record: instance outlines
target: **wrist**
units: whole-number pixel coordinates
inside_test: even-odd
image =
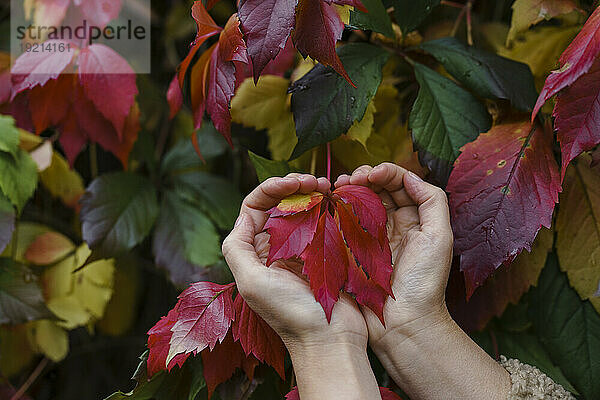
[[[453,320],[444,304],[439,307],[421,315],[406,319],[401,323],[395,324],[387,327],[382,335],[378,339],[371,338],[370,345],[376,353],[385,352],[391,349],[397,349],[400,343],[408,345],[415,344],[416,339],[422,339],[437,334],[434,332],[453,330],[458,327]]]
[[[297,346],[289,348],[301,399],[305,400],[318,399],[342,399],[347,400],[380,399],[378,386],[370,365],[366,350],[366,344],[360,345],[349,343],[332,343],[325,345],[318,345],[314,344],[303,347]]]

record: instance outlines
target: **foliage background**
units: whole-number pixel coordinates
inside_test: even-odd
[[[87,399],[107,397],[117,389],[127,391],[135,385],[130,379],[146,346],[147,330],[173,306],[180,291],[195,280],[232,281],[220,254],[220,241],[233,225],[242,196],[256,186],[258,179],[295,169],[325,176],[325,146],[320,146],[285,164],[295,145],[294,125],[286,92],[288,85],[315,65],[299,59],[280,77],[262,77],[257,90],[247,78],[232,101],[232,149],[208,120],[196,133],[192,111],[186,106],[171,120],[166,94],[177,67],[186,54],[197,27],[189,16],[192,2],[172,0],[152,3],[152,74],[137,76],[140,129],[123,173],[122,160],[103,146],[91,142],[75,159],[72,173],[67,167],[63,145],[56,140],[59,131],[51,127],[34,136],[34,127],[23,122],[17,99],[1,106],[1,113],[14,116],[21,131],[16,129],[8,116],[0,119],[1,144],[17,134],[21,148],[0,149],[19,158],[30,154],[39,163],[51,156],[50,166],[36,177],[21,163],[16,174],[20,187],[35,185],[35,193],[17,211],[0,200],[0,211],[5,215],[18,214],[15,232],[0,218],[0,243],[7,243],[0,266],[0,305],[16,285],[28,285],[27,301],[34,305],[20,316],[0,314],[0,397],[9,397],[23,385],[32,399]],[[582,287],[558,268],[559,259],[578,257],[556,247],[561,235],[577,244],[584,240],[568,227],[569,217],[558,217],[553,229],[540,232],[531,253],[522,253],[510,267],[504,266],[465,303],[464,277],[455,265],[448,290],[448,303],[455,317],[493,357],[503,354],[534,364],[569,389],[589,400],[599,393],[600,327],[597,297],[584,301],[571,287]],[[364,163],[395,162],[425,176],[427,161],[412,152],[421,145],[413,127],[413,141],[408,129],[409,116],[420,89],[412,67],[401,59],[403,51],[447,77],[451,76],[431,57],[413,47],[454,33],[463,44],[472,39],[478,48],[525,63],[531,68],[537,92],[596,4],[583,0],[578,3],[579,9],[510,33],[513,0],[473,1],[472,33],[460,15],[463,9],[445,5],[435,7],[415,32],[394,40],[375,33],[345,30],[344,42],[359,42],[369,40],[394,52],[383,69],[383,81],[364,117],[333,143],[333,177]],[[86,236],[85,223],[95,224],[94,213],[105,203],[115,210],[135,196],[145,197],[133,206],[146,217],[134,229],[111,243],[104,234]],[[290,388],[292,382],[279,382],[274,373],[265,367],[252,383],[239,373],[217,393],[223,399],[250,398],[281,398]],[[494,123],[523,117],[506,100],[479,100],[484,114]],[[210,12],[218,25],[223,27],[236,8],[234,1],[220,0]],[[600,181],[585,155],[576,162],[585,189]],[[0,9],[1,51],[8,52],[9,8],[4,2]],[[587,264],[600,250],[600,237],[588,236],[586,256],[576,259],[576,266]],[[72,269],[83,265],[88,253],[85,242],[93,248],[92,256],[79,275],[61,273],[61,263]],[[374,368],[382,386],[394,385],[373,356]],[[582,278],[598,286],[598,263]],[[206,164],[199,159],[190,138],[196,134]],[[563,207],[577,208],[576,187]],[[5,77],[11,62],[3,55],[0,71]],[[74,300],[76,311],[59,302],[55,298]],[[512,82],[526,99],[526,83]],[[50,288],[71,287],[53,298]],[[444,181],[445,172],[435,171],[429,177]],[[592,199],[597,217],[600,196]],[[14,195],[0,185],[5,198]],[[76,289],[81,282],[88,284],[80,293]],[[544,115],[550,115],[552,106],[545,106]],[[512,46],[506,47],[506,36],[511,36]],[[34,246],[36,236],[47,234]],[[114,243],[129,242],[120,249]],[[56,314],[68,323],[56,322]],[[88,192],[78,204],[85,187]],[[465,116],[476,111],[464,109]]]

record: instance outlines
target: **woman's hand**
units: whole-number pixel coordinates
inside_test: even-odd
[[[360,167],[350,176],[341,176],[336,183],[336,187],[348,184],[369,186],[380,195],[388,214],[388,230],[394,267],[391,285],[396,299],[388,298],[384,307],[385,328],[371,310],[362,308],[368,327],[371,346],[392,378],[413,399],[499,399],[506,399],[510,388],[510,378],[507,372],[466,335],[451,318],[445,305],[445,290],[451,265],[453,240],[446,194],[443,190],[425,182],[415,175],[396,165],[386,163],[373,168],[366,166]]]
[[[277,205],[282,199],[295,193],[329,192],[331,185],[327,179],[309,175],[291,174],[284,178],[272,178],[265,181],[246,197],[242,205],[240,215],[233,230],[223,243],[223,254],[235,278],[239,292],[251,308],[261,316],[281,337],[291,355],[302,399],[379,399],[379,391],[366,354],[368,333],[365,321],[356,303],[349,295],[343,294],[334,307],[330,324],[321,306],[316,300],[307,282],[300,274],[302,264],[296,261],[276,261],[269,267],[265,265],[269,247],[267,233],[262,232],[268,217],[266,211]]]
[[[371,310],[363,309],[369,327],[370,341],[373,347],[377,347],[389,331],[408,331],[419,329],[425,329],[431,324],[436,324],[449,318],[445,305],[445,290],[451,265],[453,241],[446,195],[443,190],[423,181],[416,175],[394,164],[386,163],[376,167],[362,166],[355,170],[351,176],[343,175],[337,179],[336,187],[349,184],[368,186],[378,193],[387,211],[388,217],[388,231],[394,268],[392,279],[392,287],[396,300],[389,298],[384,308],[385,329]]]

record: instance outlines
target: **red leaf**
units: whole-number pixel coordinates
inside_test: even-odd
[[[385,209],[382,205],[381,199],[371,190],[363,186],[351,185],[346,185],[338,188],[333,192],[345,202],[352,205],[352,210],[358,217],[360,224],[374,237],[378,239],[383,249],[387,241],[387,232],[386,228],[387,220],[387,214]]]
[[[318,302],[322,305],[328,321],[330,321],[333,308],[339,297],[339,293],[347,279],[348,261],[345,244],[336,222],[329,212],[325,212],[319,219],[316,232],[311,242],[304,251],[301,257],[304,262],[303,272],[309,279],[310,286]]]
[[[391,255],[386,228],[387,215],[380,198],[368,188],[349,185],[337,189],[330,195],[315,193],[294,195],[282,200],[278,205],[269,211],[270,216],[264,228],[270,235],[270,251],[267,263],[282,259],[301,258],[304,262],[303,273],[308,276],[311,289],[324,310],[329,321],[334,305],[342,288],[355,295],[359,303],[372,309],[383,322],[382,309],[388,294],[391,294]]]
[[[80,10],[89,23],[96,25],[102,28],[106,26],[109,22],[118,17],[122,7],[121,0],[73,0],[75,5],[79,6]]]
[[[239,341],[247,357],[251,354],[260,362],[264,362],[274,368],[281,378],[285,380],[284,360],[285,358],[285,347],[282,341],[275,331],[257,314],[247,305],[242,296],[238,294],[235,300],[234,305],[235,313],[236,317],[232,325],[232,332],[234,340]]]
[[[545,102],[564,88],[570,85],[574,82],[582,75],[587,72],[600,52],[600,8],[596,8],[585,24],[582,30],[562,54],[559,60],[561,67],[558,71],[553,71],[547,79],[534,108],[531,120],[533,120]]]
[[[590,150],[600,143],[600,58],[593,65],[589,72],[583,75],[572,85],[559,94],[553,114],[555,118],[555,126],[558,131],[558,140],[561,146],[562,154],[562,179],[570,162],[584,151]]]
[[[234,318],[232,292],[235,284],[220,285],[209,282],[198,282],[193,284],[180,295],[177,305],[178,313],[177,320],[171,329],[173,334],[170,340],[170,347],[166,361],[168,365],[178,354],[198,353],[207,348],[213,349],[218,342],[222,342],[225,337]]]
[[[72,63],[75,51],[65,52],[56,52],[26,52],[17,58],[11,70],[12,78],[12,94],[11,101],[14,100],[17,94],[26,90],[39,86],[43,86],[51,79],[55,79]],[[68,45],[68,42],[57,40],[50,40],[44,43],[53,46]]]
[[[389,246],[382,248],[376,237],[365,231],[361,225],[357,216],[351,211],[351,207],[343,203],[336,203],[336,210],[339,216],[339,222],[341,226],[341,230],[344,238],[353,255],[362,267],[368,273],[369,277],[389,294],[392,295],[391,284],[391,276],[393,269],[391,265],[391,253]]]
[[[79,78],[87,96],[101,113],[112,123],[117,132],[119,139],[122,139],[125,121],[135,101],[135,97],[138,93],[136,82],[136,76],[132,68],[120,55],[110,48],[101,44],[94,44],[81,50],[79,58]]]
[[[197,26],[197,33],[194,41],[191,46],[189,53],[179,66],[178,71],[178,76],[180,87],[183,87],[185,76],[190,65],[195,55],[202,44],[210,37],[218,33],[222,30],[214,21],[201,1],[199,0],[194,2],[191,12]]]
[[[3,104],[9,101],[11,97],[12,89],[11,75],[10,70],[0,71],[0,104]]]
[[[174,118],[181,108],[183,103],[183,95],[179,83],[178,79],[176,75],[171,82],[168,89],[167,94],[167,98],[170,110],[170,119]]]
[[[252,61],[255,83],[268,63],[276,57],[279,53],[285,47],[295,22],[295,11],[298,0],[241,0],[239,7],[239,16],[241,23],[241,28],[245,36],[248,47],[248,53]]]
[[[511,261],[524,249],[531,250],[531,245],[541,226],[550,227],[553,210],[561,189],[558,168],[552,152],[552,135],[537,127],[533,131],[531,123],[523,122],[496,126],[462,148],[462,153],[456,162],[447,187],[450,199],[456,254],[461,256],[461,269],[465,274],[467,298],[502,264]]]
[[[320,211],[319,207],[314,207],[312,210],[295,214],[284,218],[269,218],[264,228],[270,235],[270,246],[267,266],[277,259],[287,259],[300,257],[310,242],[312,241],[316,231],[319,218]]]
[[[333,6],[322,0],[303,0],[299,2],[297,9],[295,29],[293,33],[293,37],[296,47],[305,57],[310,56],[321,63],[332,67],[350,83],[353,84],[335,50],[336,41],[340,39],[345,26]]]
[[[51,231],[37,236],[27,249],[24,255],[25,259],[30,262],[37,265],[49,265],[57,262],[76,249],[75,248],[74,244],[65,236],[57,232]]]
[[[38,135],[48,128],[54,126],[58,126],[66,116],[71,105],[73,92],[73,86],[77,84],[74,80],[74,75],[61,75],[56,79],[51,79],[45,85],[36,87],[31,90],[29,96],[29,107],[35,130]]]
[[[216,129],[226,138],[230,145],[232,145],[230,130],[231,120],[231,116],[229,108],[230,101],[235,92],[236,75],[234,61],[248,63],[246,49],[241,32],[239,28],[239,22],[237,15],[233,14],[229,20],[224,29],[221,33],[218,44],[212,54],[208,73],[209,79],[206,100],[206,109],[211,118]]]
[[[34,21],[40,26],[59,26],[65,17],[70,4],[70,0],[37,0],[35,3],[35,12]]]
[[[165,316],[161,318],[147,333],[149,335],[148,342],[149,353],[147,363],[147,369],[149,377],[167,368],[166,362],[169,351],[169,345],[172,335],[171,329],[179,317],[177,305]],[[177,364],[180,368],[191,353],[186,354],[180,354],[172,359],[168,368],[169,372]]]
[[[375,313],[385,327],[385,323],[383,315],[383,308],[388,295],[388,293],[372,279],[368,278],[364,271],[357,265],[355,259],[349,251],[348,254],[349,263],[348,270],[348,279],[345,286],[346,291],[354,295],[358,303],[370,309]]]
[[[240,343],[233,341],[232,334],[228,333],[225,337],[221,344],[216,345],[211,352],[207,349],[201,352],[203,364],[203,372],[208,390],[208,398],[210,399],[217,386],[232,377],[237,368],[242,368],[250,380],[253,380],[254,370],[259,362],[252,356],[246,357]]]
[[[382,398],[382,400],[401,400],[400,396],[399,396],[388,388],[380,387],[380,394]],[[291,392],[289,392],[286,396],[286,400],[300,400],[298,388],[294,387]]]
[[[191,99],[193,114],[194,114],[195,128],[198,129],[201,127],[203,121],[206,105],[206,101],[208,82],[208,74],[211,58],[216,48],[217,42],[201,55],[193,67],[190,79],[191,83]]]

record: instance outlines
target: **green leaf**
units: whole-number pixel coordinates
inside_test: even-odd
[[[192,205],[197,207],[212,219],[219,228],[223,230],[231,230],[239,212],[242,200],[242,197],[237,188],[229,181],[217,176],[204,172],[195,172],[177,175],[172,177],[171,181],[178,194]]]
[[[20,135],[18,130],[15,125],[14,119],[9,116],[4,116],[0,115],[0,151],[8,153],[12,155],[16,154],[19,148],[19,141]]]
[[[360,11],[351,11],[350,16],[350,25],[365,30],[370,30],[381,33],[388,37],[393,38],[395,37],[391,21],[387,13],[386,9],[381,0],[362,0],[362,4],[368,9],[368,14]]]
[[[457,85],[451,80],[442,76],[429,68],[417,63],[414,67],[417,80],[420,86],[419,92],[410,114],[409,127],[412,131],[413,142],[422,164],[427,166],[431,171],[431,176],[435,182],[441,185],[445,185],[449,176],[454,162],[460,153],[461,147],[477,138],[480,133],[488,131],[491,125],[491,121],[485,107],[471,94]]]
[[[13,153],[0,152],[0,189],[17,209],[19,214],[29,199],[34,193],[37,185],[38,177],[37,165],[28,153],[22,149],[18,149]]]
[[[394,14],[396,21],[400,27],[403,34],[404,35],[416,29],[420,25],[436,6],[440,4],[440,0],[420,0],[416,1],[412,0],[386,0],[385,2],[387,7],[394,6]]]
[[[9,199],[0,191],[0,253],[2,253],[8,244],[11,240],[12,234],[15,228],[15,212],[13,207]]]
[[[538,336],[554,363],[559,366],[567,378],[580,393],[587,399],[600,399],[600,317],[589,301],[581,301],[575,290],[570,287],[566,274],[560,271],[557,256],[551,254],[541,275],[537,287],[531,290],[529,315],[532,320]]]
[[[451,75],[479,96],[492,99],[508,99],[514,107],[522,111],[531,111],[537,99],[537,92],[535,88],[534,79],[529,67],[525,64],[474,48],[466,46],[453,37],[447,37],[423,43],[420,47],[435,57]]]
[[[249,157],[255,168],[259,181],[262,182],[271,177],[283,177],[294,171],[287,161],[278,161],[270,160],[266,158],[260,156],[248,150]]]
[[[190,138],[183,138],[177,142],[177,144],[166,153],[161,164],[161,174],[172,174],[177,172],[202,168],[205,166],[205,163],[196,152]],[[200,131],[196,133],[198,140],[198,145],[204,159],[208,161],[225,153],[227,147],[226,143],[222,140],[222,136],[217,132],[212,123],[206,122],[203,126]]]
[[[37,282],[37,278],[29,269],[6,258],[0,258],[0,325],[5,324],[20,324],[41,319],[57,319],[47,308],[44,302],[41,290]]]
[[[120,172],[101,176],[92,182],[81,199],[81,215],[83,240],[102,257],[106,257],[121,254],[131,249],[138,244],[149,234],[158,214],[157,194],[152,182],[142,176],[132,173]]]
[[[171,280],[177,285],[184,285],[202,279],[207,272],[204,267],[218,262],[221,257],[221,250],[220,237],[210,219],[196,206],[175,192],[167,191],[164,195],[153,241],[153,249],[157,264],[169,271]]]
[[[296,126],[296,134],[298,138],[298,143],[290,159],[295,159],[308,150],[314,147],[328,142],[347,132],[354,122],[362,120],[368,105],[375,94],[381,82],[382,76],[382,68],[390,55],[384,50],[368,44],[360,43],[352,43],[338,48],[338,53],[349,75],[356,87],[352,87],[345,79],[328,67],[319,64],[290,87],[292,94],[291,106]]]
[[[566,389],[576,394],[578,393],[564,375],[560,368],[554,365],[548,354],[536,336],[529,333],[513,333],[495,332],[495,336],[497,341],[499,352],[508,358],[512,358],[517,359],[522,362],[536,367]]]
[[[200,356],[190,357],[185,363],[182,368],[176,367],[170,372],[163,371],[155,375],[148,381],[146,365],[148,354],[147,351],[139,357],[141,361],[136,370],[132,379],[137,380],[137,386],[129,393],[117,392],[109,396],[104,400],[170,400],[174,399],[185,400],[195,400],[196,397],[206,385],[203,375],[203,370]]]

